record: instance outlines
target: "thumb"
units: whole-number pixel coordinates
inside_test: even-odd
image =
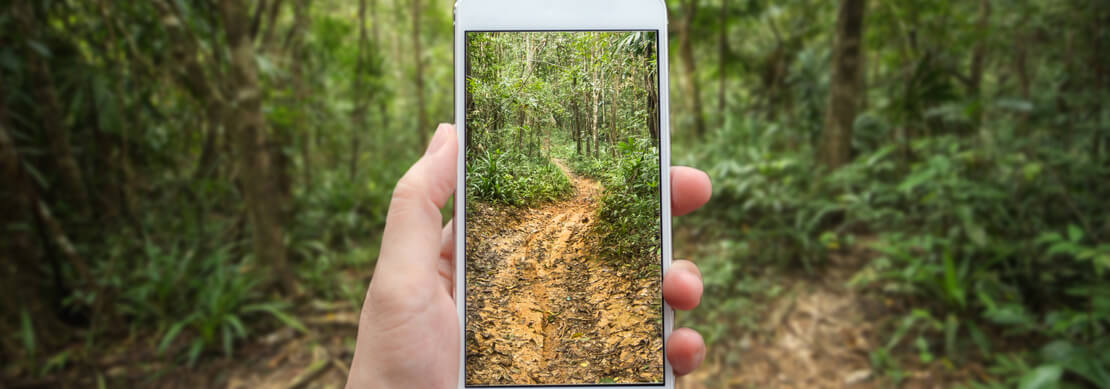
[[[380,255],[375,274],[385,276],[397,274],[417,275],[424,273],[431,275],[436,274],[440,248],[442,217],[439,209],[443,207],[456,188],[456,171],[458,151],[456,128],[449,124],[440,124],[425,153],[406,173],[399,181],[395,187],[387,216]]]

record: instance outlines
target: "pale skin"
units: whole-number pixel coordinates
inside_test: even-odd
[[[440,124],[424,156],[413,165],[396,185],[390,205],[379,258],[361,311],[356,347],[346,388],[455,388],[458,384],[460,333],[454,297],[454,238],[452,222],[443,227],[440,211],[456,189],[457,135],[454,125]],[[698,306],[703,288],[700,272],[691,261],[675,260],[663,278],[663,297],[674,309],[689,310]],[[672,215],[679,216],[701,207],[709,198],[711,186],[708,176],[696,168],[671,167]],[[680,328],[673,331],[667,342],[666,355],[676,375],[689,374],[704,360],[706,349],[702,337],[690,328]]]

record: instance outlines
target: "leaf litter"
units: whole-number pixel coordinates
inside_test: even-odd
[[[662,382],[663,358],[660,277],[641,277],[635,266],[621,265],[600,259],[598,239],[592,229],[600,203],[601,187],[596,181],[572,174],[560,161],[554,160],[575,185],[573,198],[534,208],[517,208],[480,202],[472,203],[468,209],[466,241],[466,383],[471,384],[553,384]],[[654,260],[638,261],[648,267]]]

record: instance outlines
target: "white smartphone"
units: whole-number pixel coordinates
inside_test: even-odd
[[[458,185],[455,200],[455,289],[461,340],[459,387],[571,387],[674,388],[674,377],[664,349],[672,330],[673,312],[662,298],[662,278],[672,261],[669,167],[667,16],[663,0],[457,0],[454,18],[455,119],[459,133]]]

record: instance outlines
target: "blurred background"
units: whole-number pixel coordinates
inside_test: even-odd
[[[706,169],[714,181],[714,198],[702,211],[676,220],[676,256],[694,259],[702,268],[707,289],[700,310],[678,315],[679,324],[701,330],[711,347],[704,368],[680,381],[680,387],[949,387],[994,388],[1110,387],[1110,99],[1110,3],[1102,0],[669,0],[673,161]],[[352,352],[358,314],[375,259],[393,183],[420,154],[436,123],[452,121],[451,0],[153,0],[149,1],[7,0],[0,4],[0,354],[2,387],[342,387]]]

